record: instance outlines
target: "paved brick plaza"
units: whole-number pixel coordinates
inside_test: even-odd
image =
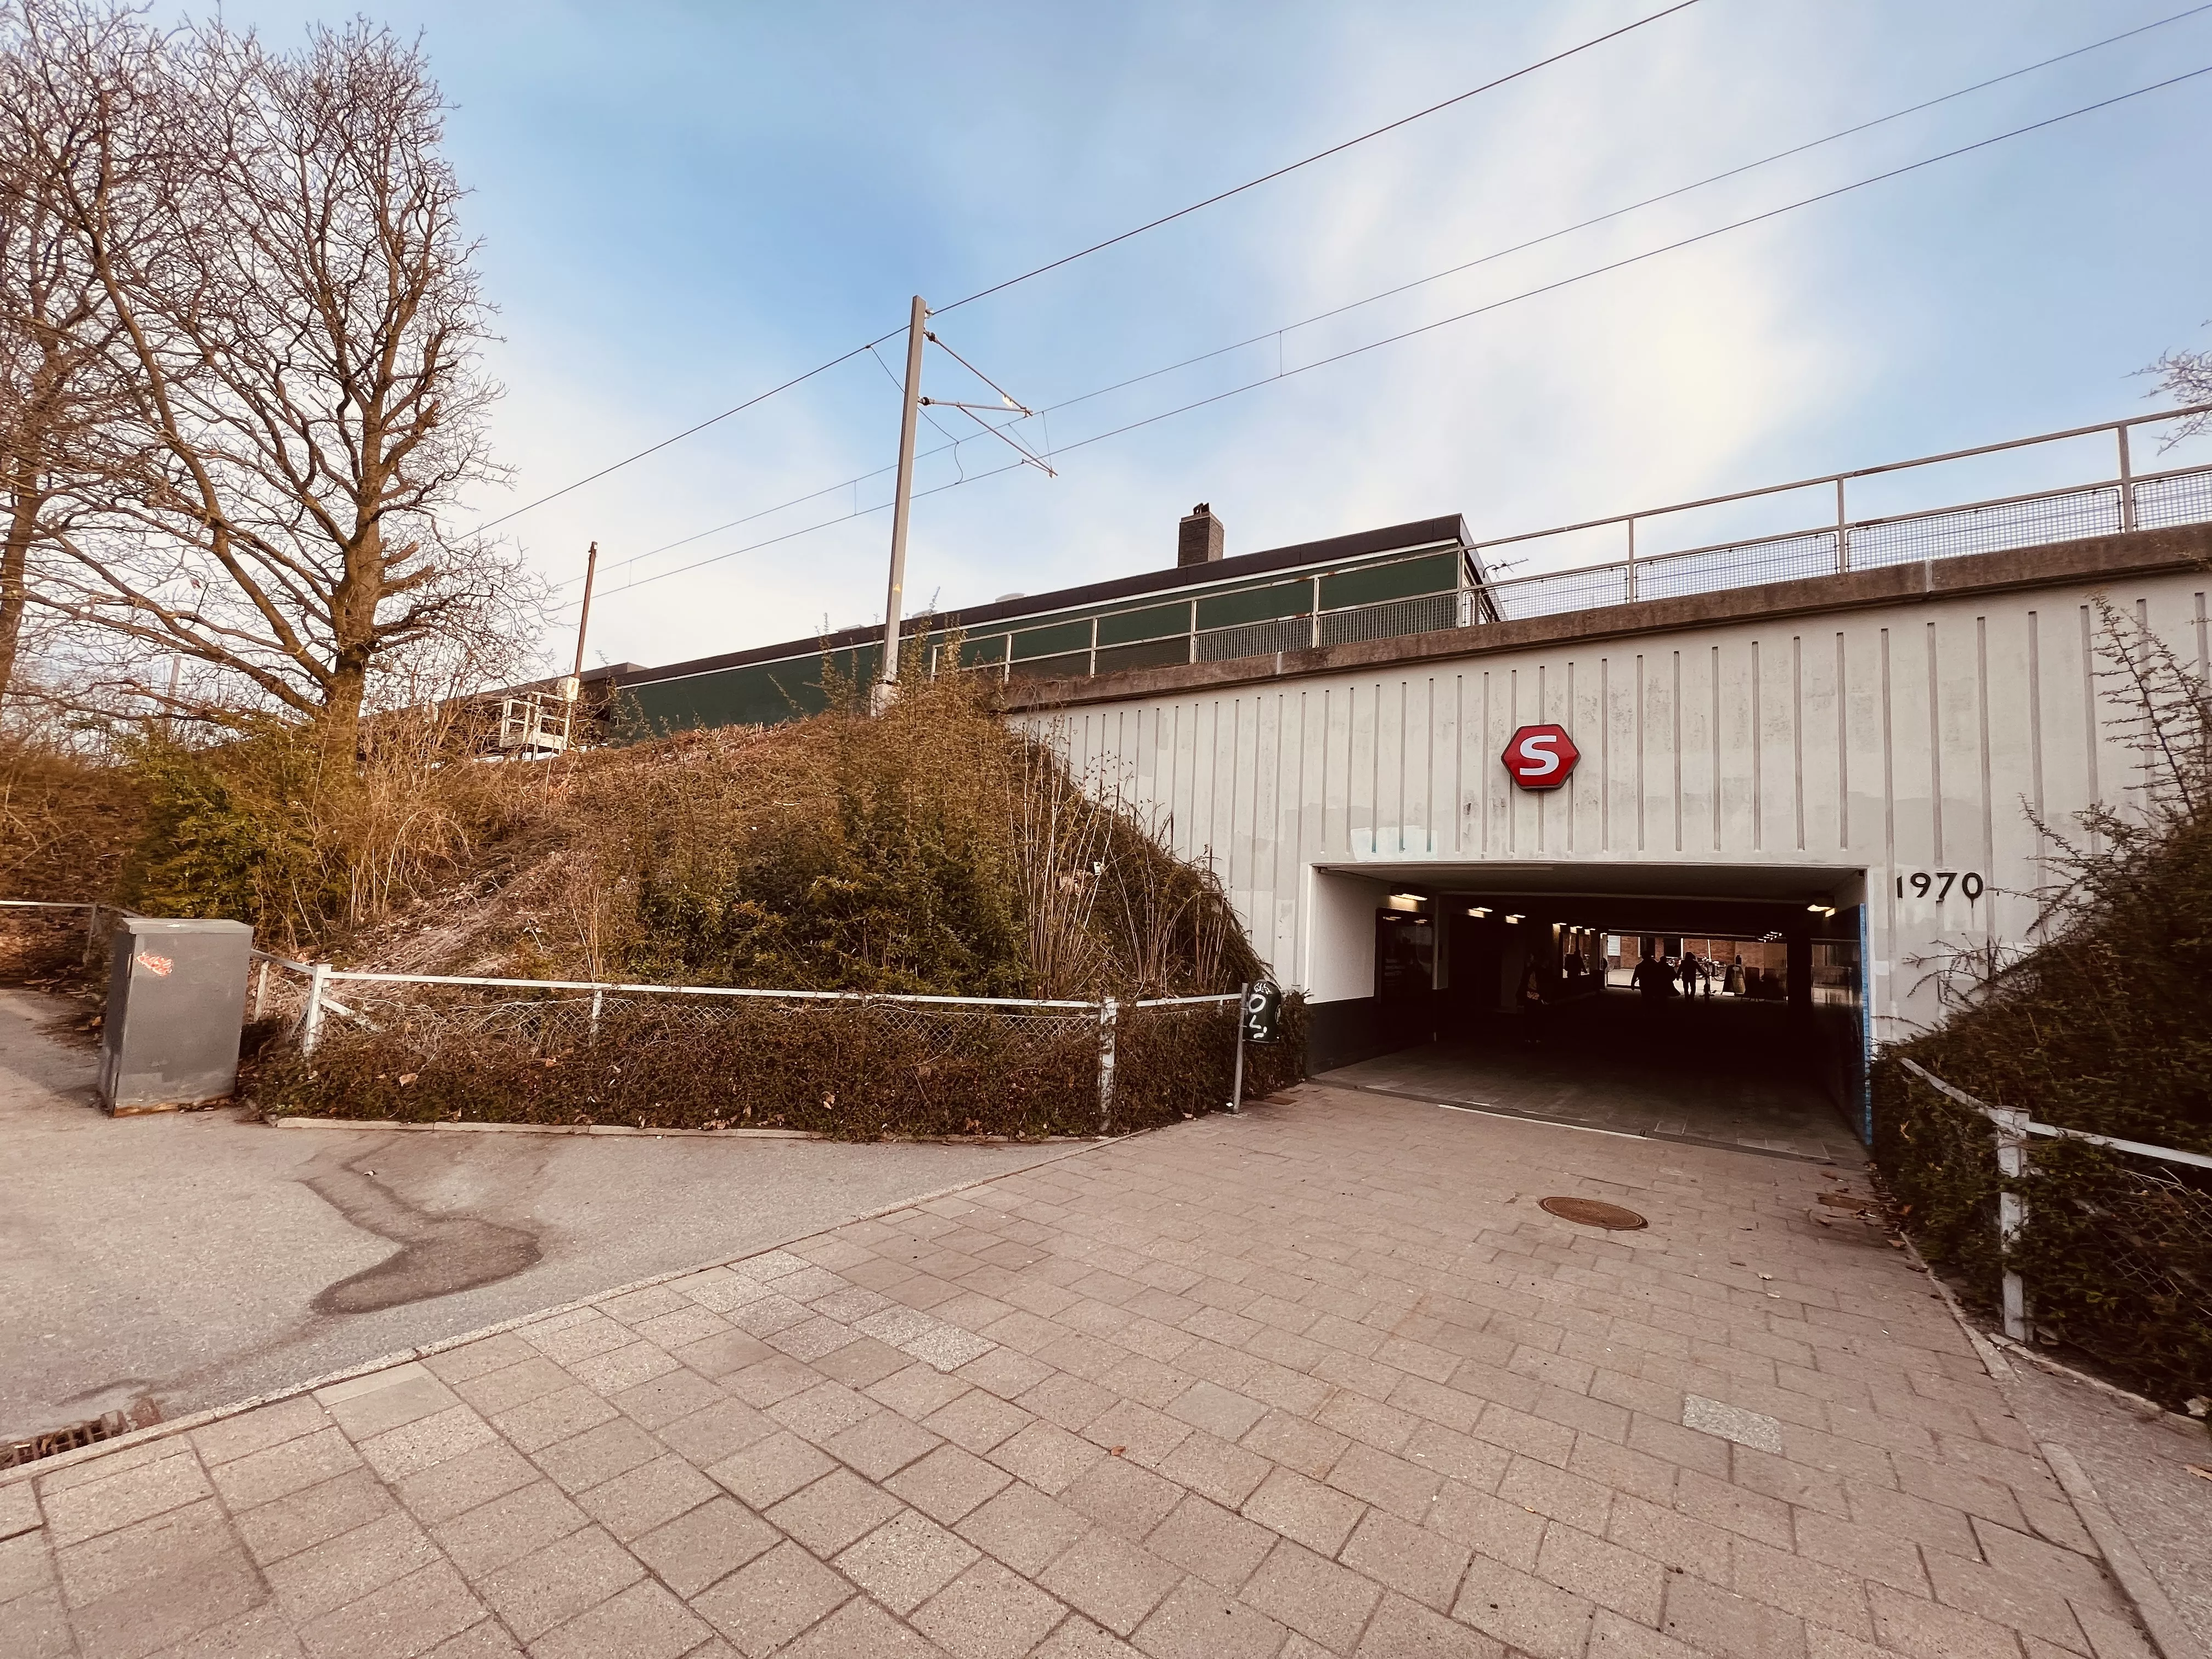
[[[1747,1659],[2045,1659],[2149,1654],[2063,1494],[1924,1279],[1891,1249],[1815,1228],[1804,1212],[1835,1174],[1807,1164],[1582,1133],[1306,1086],[1289,1102],[1109,1146],[177,1435],[0,1486],[0,1646],[14,1656],[601,1656],[928,1655],[1242,1659],[1243,1656],[1746,1656]],[[1649,1231],[1606,1235],[1551,1218],[1534,1201],[1553,1192],[1605,1198],[1649,1215]]]

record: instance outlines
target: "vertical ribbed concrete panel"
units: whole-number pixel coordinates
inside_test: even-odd
[[[1317,884],[1349,878],[1361,864],[1433,866],[1442,884],[1489,862],[1556,865],[1559,888],[1572,890],[1577,868],[1616,863],[1825,867],[1865,875],[1876,1037],[1936,1014],[1918,959],[1948,945],[2021,939],[2033,920],[2045,846],[2031,814],[2061,830],[2095,801],[2140,795],[2140,766],[2112,723],[2120,714],[2098,676],[2096,596],[2145,624],[2194,668],[2212,649],[2206,578],[2188,572],[2115,580],[2109,586],[2052,586],[1663,632],[1560,647],[1486,651],[1389,670],[1267,678],[1180,696],[1139,697],[1022,718],[1058,736],[1079,767],[1168,825],[1178,853],[1213,862],[1261,953],[1290,984],[1357,984],[1357,956],[1373,948],[1344,918],[1315,933]],[[1567,787],[1542,795],[1513,788],[1498,758],[1516,726],[1555,720],[1573,733],[1583,758]],[[1975,872],[1987,886],[1980,899],[1916,897],[1908,877],[1920,870]]]

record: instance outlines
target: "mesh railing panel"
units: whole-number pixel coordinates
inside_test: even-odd
[[[1836,532],[1831,530],[1653,557],[1637,562],[1635,588],[1638,599],[1669,598],[1833,574],[1837,571]]]
[[[2134,484],[2136,527],[2146,530],[2212,521],[2212,472],[2199,471],[2171,477],[2143,481]]]
[[[1305,617],[1233,626],[1200,632],[1196,638],[1196,653],[1198,660],[1218,661],[1307,648],[1312,644],[1312,617]]]
[[[1850,528],[1850,566],[1861,568],[2008,550],[2092,536],[2118,533],[2120,527],[2118,486],[2112,484],[2021,501],[1922,514]]]
[[[256,963],[249,977],[245,1011],[248,1024],[261,1021],[288,1027],[296,1026],[306,1004],[307,980],[274,963]]]
[[[805,1129],[847,1135],[1097,1133],[1097,1018],[1085,1011],[602,993],[573,992],[339,981],[329,992],[351,1015],[325,1010],[313,1056],[280,1056],[266,1071],[258,1094],[271,1114],[444,1121],[624,1124],[641,1127]]]
[[[1458,622],[1459,594],[1455,591],[1324,612],[1320,618],[1320,639],[1323,645],[1391,638],[1455,627]]]
[[[1628,602],[1627,567],[1615,565],[1547,575],[1520,578],[1492,585],[1492,598],[1502,620],[1515,620],[1618,605]]]
[[[1998,1297],[2001,1266],[1997,1232],[1999,1180],[1994,1132],[1987,1119],[1892,1067],[1900,1112],[1881,1111],[1875,1123],[1876,1146],[1892,1189],[1924,1255],[1963,1272],[1977,1296],[1993,1304]]]

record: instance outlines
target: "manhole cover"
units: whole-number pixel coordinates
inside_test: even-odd
[[[1575,1223],[1614,1231],[1638,1230],[1649,1225],[1645,1218],[1628,1209],[1595,1200],[1574,1197],[1555,1196],[1541,1199],[1539,1206],[1547,1212]]]

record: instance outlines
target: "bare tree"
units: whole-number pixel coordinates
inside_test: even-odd
[[[70,340],[94,343],[129,395],[127,410],[107,427],[100,473],[68,485],[68,512],[48,517],[52,567],[30,597],[96,641],[106,684],[165,704],[170,696],[151,665],[174,656],[195,665],[197,680],[325,724],[331,745],[348,751],[378,679],[428,655],[452,664],[513,638],[539,595],[507,550],[455,531],[449,520],[465,489],[493,477],[485,416],[498,392],[482,368],[491,323],[457,213],[463,193],[441,150],[444,106],[419,49],[364,22],[311,33],[305,49],[287,55],[213,22],[166,33],[103,0],[10,0],[0,15],[23,65],[21,94],[0,111],[0,146],[91,276],[100,304]]]
[[[2212,350],[2169,349],[2139,373],[2158,377],[2159,390],[2181,406],[2212,403]],[[2165,442],[2168,447],[2212,427],[2212,413],[2200,413],[2185,418],[2167,434]]]
[[[70,502],[71,482],[114,469],[101,452],[107,428],[125,410],[108,352],[115,342],[100,287],[76,240],[61,224],[37,175],[37,160],[15,144],[0,152],[0,700],[14,684],[28,613],[33,550],[51,532],[47,516]],[[30,93],[27,64],[19,51],[0,51],[0,106],[20,110]]]

